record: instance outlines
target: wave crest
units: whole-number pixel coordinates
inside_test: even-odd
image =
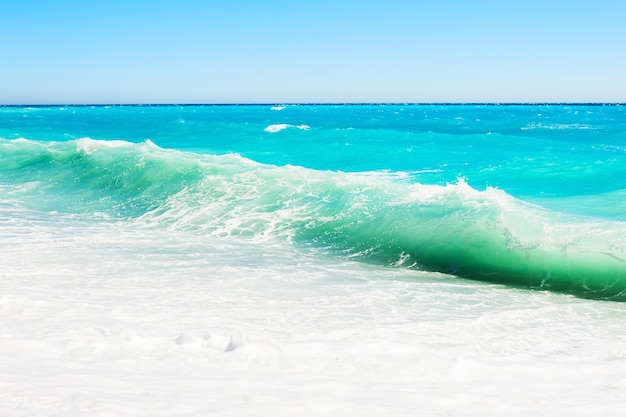
[[[588,297],[626,300],[626,224],[620,222],[585,220],[551,212],[519,200],[498,189],[477,190],[463,180],[447,185],[412,184],[388,174],[320,171],[293,166],[263,165],[237,155],[201,155],[162,149],[151,143],[109,142],[85,138],[74,141],[43,143],[24,140],[0,141],[0,177],[4,184],[30,184],[13,190],[14,197],[48,211],[91,214],[95,211],[142,224],[222,237],[235,236],[266,241],[280,241],[310,246],[327,253],[367,262],[437,271],[470,278],[534,288],[562,291]]]

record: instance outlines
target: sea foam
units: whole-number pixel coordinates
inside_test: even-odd
[[[275,124],[267,126],[264,130],[267,132],[271,133],[275,133],[288,128],[296,128],[302,130],[306,130],[310,129],[310,126],[306,125],[300,125],[280,124]]]
[[[0,184],[0,358],[0,399],[0,416],[47,415],[160,415],[363,416],[456,415],[559,416],[620,415],[625,408],[626,338],[623,328],[626,305],[624,301],[626,153],[622,152],[626,125],[623,106],[299,105],[277,114],[261,106],[85,106],[0,108]],[[572,127],[567,129],[523,128],[539,122]],[[274,122],[289,126],[272,134],[262,130]],[[303,122],[316,127],[307,132],[296,128]]]

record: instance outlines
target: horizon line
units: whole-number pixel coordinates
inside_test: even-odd
[[[473,105],[496,106],[550,105],[594,106],[619,106],[626,105],[626,102],[561,102],[557,101],[553,102],[549,101],[525,102],[472,102],[380,102],[372,101],[374,102],[243,102],[239,103],[235,102],[180,103],[173,102],[139,103],[56,103],[22,104],[0,104],[0,107],[104,107],[108,106],[121,107],[125,106],[132,107],[151,106],[155,107],[162,106],[343,106],[376,105],[383,106],[404,105],[408,106],[429,105],[445,105],[469,106]]]

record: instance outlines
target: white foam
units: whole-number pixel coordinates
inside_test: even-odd
[[[0,252],[2,256],[0,303],[0,410],[0,416],[49,415],[147,416],[256,415],[277,417],[335,415],[384,416],[438,415],[486,416],[559,416],[620,415],[626,404],[626,336],[622,330],[626,304],[588,301],[553,293],[525,291],[422,272],[373,266],[320,257],[311,251],[289,245],[268,247],[232,237],[216,238],[200,233],[165,230],[136,223],[98,222],[28,211],[13,204],[0,205]]]
[[[97,140],[90,138],[86,137],[75,140],[76,150],[81,153],[88,154],[92,153],[98,149],[109,148],[122,148],[129,147],[133,146],[133,143],[121,140]]]
[[[593,130],[593,126],[586,124],[572,123],[568,124],[562,123],[536,123],[532,122],[521,128],[521,130],[532,130],[536,129],[555,130],[566,130],[570,129],[575,130]]]
[[[265,128],[264,131],[272,133],[275,133],[285,129],[291,125],[285,124],[272,124],[274,125],[270,125]]]
[[[283,106],[272,106],[270,109],[270,110],[275,111],[281,111],[285,109],[287,107]]]
[[[275,133],[283,130],[289,128],[296,128],[302,130],[306,130],[310,129],[310,126],[302,124],[301,125],[279,124],[273,124],[268,126],[263,130],[270,133]]]

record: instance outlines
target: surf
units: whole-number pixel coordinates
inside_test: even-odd
[[[0,141],[0,180],[8,196],[34,209],[83,216],[102,214],[113,220],[168,230],[183,230],[208,237],[246,239],[262,244],[277,242],[309,248],[323,256],[332,256],[392,267],[440,272],[466,278],[525,288],[569,293],[580,297],[620,301],[626,301],[626,223],[552,211],[516,198],[498,188],[475,189],[464,178],[440,186],[408,181],[402,172],[381,171],[351,172],[312,169],[299,166],[263,164],[236,154],[202,154],[161,148],[150,141],[138,143],[84,138],[61,142],[43,142],[21,139]]]

